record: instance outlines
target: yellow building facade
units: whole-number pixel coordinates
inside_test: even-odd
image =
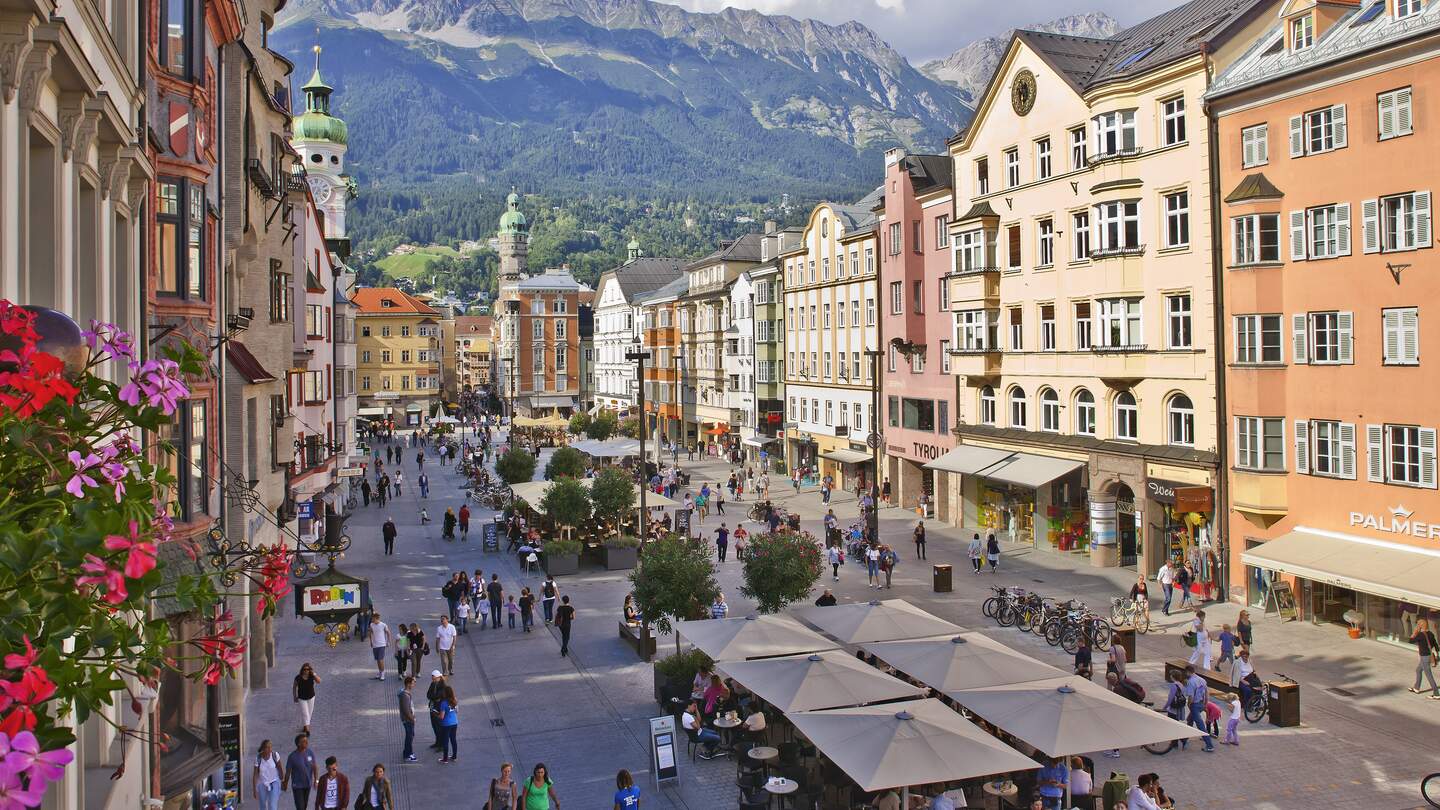
[[[356,291],[354,299],[357,309],[357,364],[359,415],[364,419],[386,419],[398,427],[418,425],[441,400],[442,336],[440,313],[416,298],[394,288],[364,288]]]

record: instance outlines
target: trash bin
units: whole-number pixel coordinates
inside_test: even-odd
[[[953,588],[952,571],[952,566],[947,564],[933,564],[933,592],[942,593],[952,592]]]
[[[1126,653],[1126,661],[1133,663],[1136,659],[1136,631],[1134,627],[1128,626],[1119,626],[1112,629],[1112,644],[1118,644],[1123,647]],[[1107,651],[1097,651],[1102,654]]]
[[[1268,704],[1268,714],[1271,724],[1280,727],[1292,727],[1300,725],[1299,684],[1292,681],[1267,682],[1266,689]]]

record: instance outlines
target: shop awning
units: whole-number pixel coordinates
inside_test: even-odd
[[[1248,565],[1400,601],[1440,608],[1440,552],[1382,541],[1306,529],[1302,527],[1243,552],[1242,559]]]
[[[407,412],[416,412],[423,411],[426,407],[420,404],[412,402],[412,403],[407,404],[406,409]]]
[[[575,408],[577,403],[574,396],[557,396],[531,395],[528,399],[532,407],[537,408]]]
[[[386,414],[386,409],[383,407],[368,407],[358,409],[357,415],[363,417],[384,417]]]
[[[1081,461],[1024,453],[1014,453],[1008,457],[976,473],[983,477],[1033,488],[1044,485],[1084,465]]]
[[[1010,452],[972,445],[961,445],[930,462],[924,465],[925,469],[969,475],[991,466],[1010,455]]]
[[[847,464],[855,464],[868,462],[874,460],[870,454],[858,451],[847,449],[838,449],[820,453],[820,457]]]
[[[778,441],[775,437],[762,436],[758,437],[748,437],[743,439],[742,444],[759,448]]]

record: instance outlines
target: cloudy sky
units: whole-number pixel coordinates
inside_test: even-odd
[[[1179,4],[1182,0],[1151,0],[1145,3],[1129,0],[926,0],[665,0],[696,11],[717,11],[727,6],[748,7],[768,13],[779,13],[833,23],[858,20],[872,29],[915,64],[946,55],[969,42],[1027,24],[1042,22],[1070,14],[1098,11],[1109,13],[1125,27]]]

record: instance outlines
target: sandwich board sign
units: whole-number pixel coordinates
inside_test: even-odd
[[[674,716],[668,715],[650,719],[650,743],[652,758],[652,765],[657,788],[665,782],[678,779],[678,758],[676,754],[676,725]]]

